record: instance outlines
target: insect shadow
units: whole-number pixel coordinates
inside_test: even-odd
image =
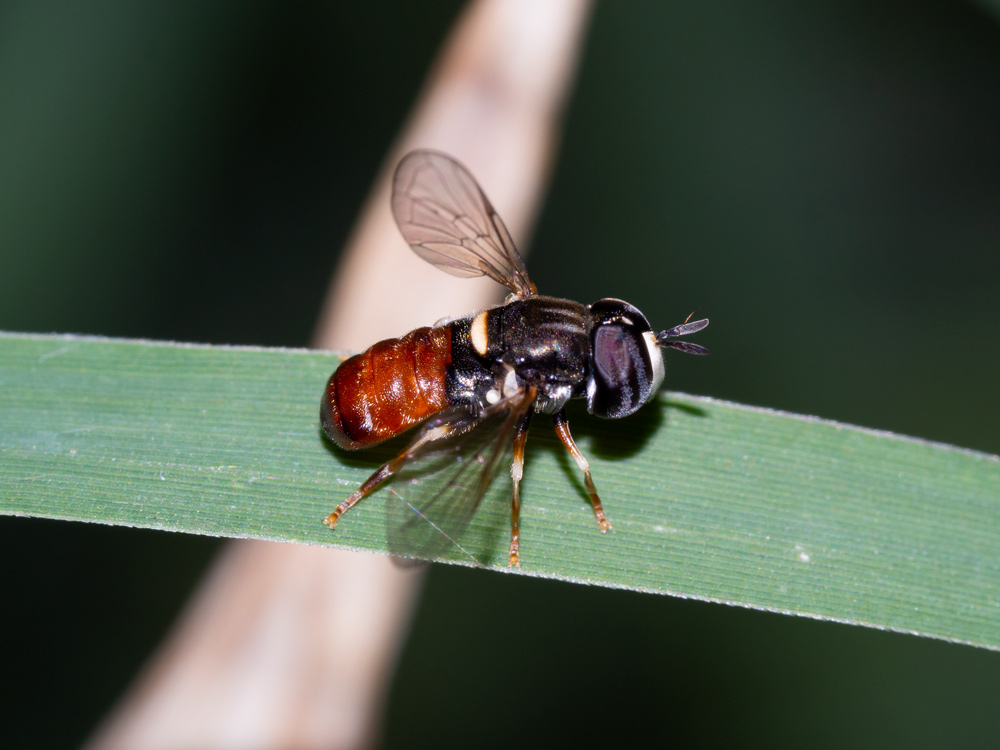
[[[475,540],[474,544],[459,538],[443,537],[426,549],[417,551],[417,557],[389,554],[396,566],[406,569],[421,568],[440,556],[475,566],[491,567],[505,561],[503,556],[506,552],[504,538],[509,521],[510,476],[509,471],[511,450],[506,450],[500,480],[493,482],[479,502],[479,509],[470,520],[477,531],[469,536]],[[410,513],[418,512],[404,496],[408,496],[407,485],[421,474],[405,468],[379,489],[378,495],[382,495],[387,539],[392,550],[393,527],[415,524],[409,531],[434,539],[439,532],[430,520],[417,521]],[[416,430],[411,430],[364,451],[348,452],[338,449],[321,428],[318,431],[325,449],[345,467],[370,470],[383,464],[397,455],[412,441]],[[427,524],[427,529],[419,529],[423,522]]]
[[[338,462],[350,468],[368,468],[380,466],[398,454],[413,439],[414,431],[405,432],[371,448],[355,451],[346,451],[338,447],[329,437],[320,425],[317,431],[323,445],[330,455]]]
[[[642,450],[650,438],[661,429],[669,429],[671,412],[675,410],[694,417],[705,418],[709,415],[704,409],[660,395],[658,408],[641,410],[625,420],[607,420],[585,415],[582,405],[571,405],[571,411],[578,411],[579,418],[573,420],[575,434],[588,443],[588,452],[603,459],[612,461],[627,460]],[[475,550],[467,550],[455,539],[455,546],[464,553],[459,559],[466,558],[474,564],[489,566],[501,560],[503,549],[501,532],[505,528],[507,517],[507,499],[509,476],[505,483],[502,476],[486,494],[497,493],[501,499],[483,497],[482,508],[472,523],[480,527]],[[526,464],[526,477],[530,487],[532,457],[544,452],[553,455],[563,474],[574,487],[582,503],[588,503],[588,495],[581,473],[567,452],[551,432],[537,429],[538,439],[529,442]],[[338,450],[320,428],[319,434],[326,449],[344,465],[353,468],[369,469],[382,465],[400,452],[413,437],[410,431],[365,451],[349,452]],[[394,514],[392,504],[406,502],[393,486],[397,482],[391,482],[380,490],[384,496],[387,522]],[[426,560],[393,557],[394,562],[404,568],[419,567],[425,564]],[[545,415],[535,415],[534,421],[540,428],[547,420]],[[396,478],[401,487],[406,485],[406,473]],[[525,499],[530,505],[530,488]]]
[[[570,411],[579,408],[579,418],[573,419],[574,435],[587,443],[587,453],[609,461],[627,460],[641,451],[652,436],[662,428],[669,430],[671,412],[675,410],[694,417],[708,418],[708,412],[697,406],[670,399],[662,394],[658,402],[661,408],[641,410],[623,420],[605,420],[586,415],[581,405],[573,404],[569,407]],[[553,455],[567,479],[572,482],[579,496],[584,503],[588,502],[588,495],[581,473],[569,455],[555,439],[547,435],[533,445],[536,451],[544,451]],[[530,463],[532,447],[529,441],[529,452],[526,476],[530,476]],[[543,415],[537,415],[535,419],[543,420]]]
[[[709,413],[699,407],[660,396],[657,404],[661,408],[652,408],[639,411],[622,420],[608,420],[586,416],[581,407],[580,418],[573,420],[574,434],[589,441],[588,452],[608,460],[626,459],[641,451],[651,437],[662,428],[669,429],[671,411],[675,410],[690,416],[705,418]],[[568,465],[573,464],[566,455]],[[574,403],[571,408],[581,406]]]

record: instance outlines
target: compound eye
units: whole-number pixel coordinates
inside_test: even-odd
[[[636,411],[646,400],[650,391],[652,373],[645,344],[641,339],[641,335],[630,326],[611,324],[595,326],[593,334],[591,380],[588,389],[588,409],[597,416],[612,418],[624,417]]]

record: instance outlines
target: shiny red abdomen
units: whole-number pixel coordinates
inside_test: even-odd
[[[437,328],[419,328],[400,338],[378,342],[367,350],[344,361],[329,379],[321,404],[321,423],[326,434],[342,448],[352,450],[373,446],[407,430],[448,406],[446,387],[447,368],[451,361],[451,330],[449,326]]]

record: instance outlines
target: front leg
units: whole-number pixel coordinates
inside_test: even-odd
[[[562,443],[572,456],[583,473],[585,484],[594,513],[602,532],[609,531],[612,527],[604,511],[591,475],[589,464],[576,445],[570,432],[564,409],[562,409],[552,417],[556,433]]]

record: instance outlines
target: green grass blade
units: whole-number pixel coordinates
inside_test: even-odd
[[[536,419],[528,450],[522,519],[522,573],[683,596],[913,633],[1000,649],[1000,461],[994,456],[813,419],[677,394],[669,394],[625,421],[599,421],[579,411],[569,413],[574,432],[591,465],[615,531],[601,535],[585,501],[581,480],[541,417]],[[398,446],[348,456],[322,442],[317,420],[320,393],[338,358],[321,352],[195,346],[75,337],[0,334],[0,513],[385,551],[385,502],[397,502],[387,490],[359,505],[331,532],[320,520]],[[497,568],[503,569],[509,482],[500,478],[462,543],[497,550]],[[448,557],[461,562],[457,548]]]

